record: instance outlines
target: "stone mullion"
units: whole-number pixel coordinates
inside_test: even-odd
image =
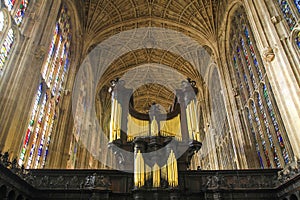
[[[262,79],[259,78],[257,70],[254,64],[254,62],[252,56],[251,57],[252,62],[253,60],[253,65],[255,69],[255,75],[257,76],[257,80],[260,80],[257,83],[263,79],[264,79],[264,77],[266,73],[266,71],[264,67],[264,63],[262,62],[261,55],[259,52],[260,52],[255,42],[255,38],[251,30],[251,28],[248,24],[244,25],[247,27],[251,42],[252,42],[252,44],[254,51],[258,64],[258,69],[259,69],[261,73]]]
[[[6,17],[7,17],[5,21],[4,19],[4,22],[8,22],[4,25],[3,30],[5,30],[1,32],[3,33],[0,35],[0,46],[1,48],[7,36],[9,29],[13,27],[12,21],[13,21],[12,17],[11,16],[7,10],[5,7],[5,9],[3,8],[1,9],[0,9],[3,13],[5,18]]]
[[[247,46],[246,42],[247,42],[241,33],[240,37],[244,40],[244,47],[242,45],[240,40],[238,44],[239,46],[241,55],[240,55],[242,60],[243,68],[244,72],[246,75],[248,83],[250,90],[249,99],[252,96],[255,90],[255,88],[254,83],[253,83],[251,78],[249,68],[248,70],[248,65],[246,61],[246,56],[244,52],[244,48],[245,48],[246,51],[248,56],[249,62],[250,60],[251,54],[249,54],[249,49],[248,51]],[[252,67],[251,65],[251,61],[250,63],[250,67]]]
[[[43,101],[43,99],[46,94],[45,90],[43,89],[40,101],[38,105],[39,106],[34,119],[34,125],[31,132],[30,137],[26,151],[24,161],[24,166],[27,167],[28,160],[30,155],[30,153],[34,138],[36,134],[36,129],[38,122],[38,118],[39,114],[41,111],[41,104]],[[24,135],[26,134],[27,128],[23,134]],[[33,102],[30,108],[32,109],[33,107]],[[23,145],[23,140],[26,138],[23,138],[22,143],[22,147]],[[31,114],[30,112],[30,116],[31,118]],[[27,126],[28,128],[28,124],[27,122]],[[35,99],[36,95],[34,98]],[[34,159],[34,156],[33,157]]]
[[[240,117],[239,111],[242,106],[240,105],[245,104],[246,100],[245,100],[243,92],[240,87],[241,82],[237,78],[236,69],[233,63],[233,57],[234,53],[233,49],[234,49],[233,43],[230,48],[232,53],[233,54],[229,54],[230,59],[226,59],[229,62],[227,67],[226,64],[222,64],[222,60],[220,58],[220,63],[218,64],[224,67],[220,70],[222,70],[224,75],[224,81],[227,86],[227,88],[230,88],[235,87],[232,92],[229,90],[225,93],[228,99],[227,110],[231,112],[231,114],[228,114],[228,119],[231,126],[232,131],[228,132],[231,136],[231,141],[233,145],[232,147],[233,152],[232,156],[233,160],[233,166],[236,168],[247,168],[246,159],[243,152],[239,154],[237,153],[238,149],[241,149],[242,144],[240,144],[242,141],[243,136],[242,131],[243,127],[240,123],[236,124],[234,121],[235,116],[236,117]],[[238,95],[234,93],[235,88],[239,94],[240,93],[241,93],[239,97],[235,97]],[[228,96],[232,94],[232,97]]]
[[[285,128],[282,123],[280,118],[277,117],[280,117],[280,113],[278,111],[276,103],[273,98],[272,95],[270,95],[272,91],[268,82],[267,80],[265,83],[269,95],[269,99],[272,105],[273,111],[276,118],[276,120],[278,124],[285,147],[289,156],[289,160],[291,160],[294,155],[290,144],[289,141]],[[276,148],[277,146],[281,153],[280,158],[284,155],[282,155],[282,150],[279,144],[279,142],[277,136],[276,134],[275,136],[275,130],[269,111],[267,115],[268,120],[272,126],[272,131],[274,131],[274,134],[273,134],[276,139]],[[283,162],[283,165],[281,166],[285,166],[285,164],[284,160],[280,160],[280,163]],[[266,104],[265,99],[263,102]],[[267,106],[266,108],[268,108]],[[282,159],[284,159],[283,157]]]
[[[257,126],[258,126],[256,120],[255,122],[255,117],[254,112],[251,104],[250,106],[249,104],[249,111],[251,115],[252,122],[252,126],[254,130],[256,139],[258,144],[260,155],[262,159],[264,167],[264,168],[268,166],[267,165],[266,157],[262,143],[262,139],[258,129]],[[250,104],[250,102],[248,103]]]
[[[244,84],[246,92],[248,95],[246,99],[248,99],[252,97],[254,91],[254,87],[252,85],[252,81],[250,77],[249,72],[245,58],[245,56],[244,54],[242,44],[241,46],[240,41],[237,42],[239,49],[240,47],[240,59],[238,58],[240,65],[239,64],[241,71],[242,69],[243,75],[243,80],[241,80]],[[246,85],[246,81],[244,79],[244,75],[246,75],[247,80],[249,87],[249,93]]]
[[[282,151],[280,146],[279,145],[278,138],[277,138],[275,129],[269,113],[268,108],[265,97],[262,95],[260,95],[261,97],[262,102],[264,110],[264,111],[266,114],[266,118],[269,125],[270,133],[272,136],[273,143],[276,150],[276,152],[280,162],[280,165],[283,166],[285,165],[282,155]],[[259,92],[260,90],[260,94],[263,94],[263,90],[260,85]],[[277,120],[277,116],[274,111],[274,113]],[[272,106],[273,110],[274,109],[273,107],[273,103]],[[269,90],[268,91],[269,93]],[[277,121],[278,123],[278,120]]]
[[[239,59],[237,54],[236,53],[236,45],[234,44],[238,43],[236,41],[237,39],[235,34],[234,37],[231,47],[232,55],[231,57],[235,56],[236,57],[237,70],[236,68],[236,66],[232,62],[234,77],[234,79],[237,85],[238,89],[238,91],[241,91],[240,85],[244,86],[243,87],[242,92],[243,97],[240,98],[242,98],[241,101],[242,106],[244,106],[246,103],[248,98],[247,93],[247,91],[245,91],[245,86],[244,82],[241,78],[241,69]],[[237,71],[238,69],[239,75],[240,73],[240,78],[237,77]],[[230,79],[232,80],[232,76]],[[244,103],[243,101],[244,99]]]
[[[252,157],[253,161],[257,161],[258,156],[257,155],[256,143],[253,137],[256,137],[257,142],[259,145],[256,135],[257,135],[254,128],[253,119],[252,120],[252,127],[255,133],[255,135],[254,136],[251,130],[251,126],[246,112],[244,110],[242,116],[244,121],[244,122],[246,130],[245,130],[250,141],[249,147],[253,146],[252,147],[254,148],[249,149],[247,152],[251,154],[251,159]],[[249,114],[250,113],[250,109],[247,107],[244,108],[248,110]],[[259,162],[255,162],[256,165],[259,166],[260,166]],[[252,117],[252,114],[251,115]]]
[[[297,24],[299,24],[300,14],[297,8],[296,7],[296,6],[293,0],[287,0],[291,9],[293,14],[294,14],[295,18],[296,18]]]
[[[243,33],[242,38],[243,38],[245,43],[245,47],[247,51],[248,57],[254,78],[255,85],[253,85],[253,91],[258,90],[260,80],[258,74],[257,70],[255,66],[253,57],[252,57],[250,48],[247,42],[248,42],[246,37]],[[252,47],[253,45],[255,55],[256,55],[255,50],[255,48],[252,40]],[[258,68],[260,69],[261,72],[260,66],[259,68],[260,65],[258,64]],[[258,58],[256,56],[257,62],[258,62]],[[248,68],[249,74],[250,77],[250,72]],[[251,81],[252,83],[252,80]]]
[[[294,155],[295,155],[291,160],[296,162],[300,157],[300,139],[297,134],[300,129],[300,123],[298,123],[300,114],[299,109],[300,96],[296,94],[300,91],[297,83],[297,79],[294,74],[292,64],[286,53],[281,41],[282,35],[276,28],[270,19],[270,15],[268,11],[266,3],[264,1],[256,0],[254,2],[250,1],[244,1],[245,7],[253,10],[253,12],[249,13],[250,24],[255,35],[256,42],[264,57],[264,64],[266,68],[266,73],[273,89],[274,97],[277,103],[280,114],[290,140],[289,141],[293,149]],[[266,34],[258,34],[261,33],[268,33]],[[264,28],[261,27],[263,23]]]
[[[43,110],[44,114],[42,118],[41,125],[40,123],[40,128],[38,134],[37,139],[35,143],[35,153],[33,157],[33,161],[32,165],[34,168],[36,160],[38,156],[38,151],[41,141],[42,137],[42,133],[45,125],[47,122],[45,120],[47,114],[48,106],[50,106],[51,102],[51,99],[49,98],[50,90],[47,90],[45,95],[47,95],[48,96]],[[46,145],[44,143],[43,148],[44,149]],[[41,163],[38,166],[37,164],[37,168],[39,168]],[[43,154],[42,154],[40,158],[41,159]],[[44,100],[42,99],[41,99],[42,101]],[[47,130],[46,131],[47,133]]]
[[[271,149],[271,144],[269,138],[267,134],[267,129],[262,116],[260,108],[258,104],[257,94],[258,95],[259,95],[258,93],[254,95],[254,100],[257,113],[260,123],[260,125],[262,129],[262,133],[266,144],[266,148],[268,152],[269,158],[271,163],[271,167],[275,167],[277,165],[274,162],[274,155],[272,150]],[[261,95],[260,97],[262,98]],[[274,139],[273,142],[274,144]]]
[[[247,104],[247,102],[250,96],[250,94],[248,94],[248,92],[246,88],[246,84],[243,78],[244,74],[243,76],[243,71],[241,65],[243,64],[239,62],[241,61],[240,60],[237,55],[238,54],[234,54],[236,55],[236,59],[238,70],[240,76],[240,80],[237,82],[240,82],[238,86],[240,91],[240,85],[242,85],[243,89],[242,87],[242,91],[244,96],[244,101],[246,102],[242,102],[242,106],[245,106],[243,105]],[[235,75],[236,77],[237,80],[237,74]],[[235,73],[237,73],[236,71]]]

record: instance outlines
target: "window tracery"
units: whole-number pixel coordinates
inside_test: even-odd
[[[277,3],[280,9],[281,13],[283,17],[287,23],[290,29],[290,31],[294,30],[297,26],[297,22],[299,24],[298,20],[299,22],[300,4],[300,0],[278,0]],[[299,31],[294,38],[293,36],[293,39],[297,47],[300,49],[299,34],[300,36]]]
[[[19,7],[16,12],[14,19],[17,25],[20,26],[24,17],[26,11],[28,6],[29,0],[21,0],[20,6]]]
[[[1,9],[0,14],[0,31],[1,33],[4,29],[5,21],[5,17],[3,12]]]
[[[291,31],[293,29],[297,22],[296,16],[291,7],[290,2],[289,4],[288,0],[278,0],[278,4],[282,13],[282,14],[288,25]],[[296,4],[296,1],[295,2]]]
[[[0,52],[0,74],[2,74],[5,69],[5,64],[8,59],[9,56],[15,39],[15,33],[13,29],[11,27],[8,31],[4,41],[1,47]]]
[[[242,108],[247,126],[246,128],[250,136],[258,156],[258,162],[261,168],[279,168],[285,166],[290,160],[290,156],[286,147],[287,142],[284,136],[286,133],[281,121],[277,114],[277,109],[263,63],[256,48],[254,39],[245,14],[242,8],[239,8],[232,21],[233,26],[231,27],[230,38],[232,38],[230,42],[231,56],[230,62],[235,73],[231,75],[233,83],[236,84],[236,88],[239,88],[239,96],[238,101],[242,102],[237,104],[244,108]],[[285,5],[283,1],[280,1]]]
[[[3,12],[4,11],[0,11],[0,34],[4,40],[0,41],[0,48],[1,46],[0,53],[0,75],[4,73],[6,63],[9,58],[12,49],[15,42],[17,32],[18,31],[13,28],[13,24],[12,23],[8,23]],[[22,0],[18,2],[19,1],[13,0],[4,0],[4,4],[7,9],[10,13],[10,17],[14,17],[14,18],[15,22],[19,27],[24,17],[25,12],[28,6],[29,0]],[[14,6],[20,2],[20,6],[17,10],[14,16],[13,15]],[[9,25],[6,27],[4,26],[7,24]],[[7,28],[9,30],[4,29]]]
[[[26,168],[44,168],[48,154],[49,145],[51,140],[51,135],[55,126],[56,119],[59,117],[59,104],[64,91],[64,87],[69,69],[70,43],[71,39],[70,26],[70,19],[67,8],[63,6],[60,11],[58,19],[55,25],[53,37],[49,49],[47,59],[42,67],[41,76],[41,81],[34,101],[27,131],[26,131],[19,160],[20,165],[24,164]]]
[[[11,11],[13,8],[15,4],[15,0],[4,0],[4,5],[7,7],[8,11]]]

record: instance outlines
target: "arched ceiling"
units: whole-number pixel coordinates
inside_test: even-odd
[[[217,38],[219,26],[225,12],[229,0],[112,0],[84,0],[76,2],[80,16],[85,38],[88,42],[88,45],[92,45],[99,42],[110,35],[126,30],[141,27],[149,27],[147,26],[169,28],[178,30],[194,37],[203,43],[214,43]]]
[[[104,73],[98,85],[98,91],[103,90],[107,90],[110,81],[116,78],[119,78],[126,81],[125,87],[133,89],[134,102],[134,106],[137,111],[146,113],[149,105],[154,102],[162,106],[166,111],[173,105],[175,97],[175,90],[180,88],[180,82],[188,77],[195,80],[200,89],[203,82],[202,77],[196,69],[180,55],[157,49],[140,49],[138,50],[129,52],[116,60]]]
[[[75,1],[82,27],[84,44],[83,49],[83,55],[89,52],[99,43],[111,36],[124,31],[142,27],[155,27],[171,29],[181,32],[191,37],[201,45],[208,47],[210,53],[210,49],[214,49],[217,42],[219,28],[225,14],[227,6],[230,0],[82,0],[80,1]],[[179,55],[175,55],[166,51],[154,49],[141,49],[141,50],[130,52],[115,61],[104,74],[97,92],[101,93],[101,88],[107,88],[109,81],[126,73],[130,69],[149,63],[155,63],[167,66],[174,69],[186,77],[190,77],[201,85],[203,80],[199,73],[194,67]],[[174,97],[172,91],[158,83],[146,84],[136,89],[135,96],[137,100],[135,103],[136,108],[141,111],[155,100],[155,102],[161,104],[166,109],[173,103]],[[137,75],[133,75],[127,80],[134,79],[142,81],[146,81],[147,76],[141,77],[142,72]],[[154,74],[168,82],[172,81],[172,77],[165,77],[158,73]],[[149,66],[148,73],[155,73]]]

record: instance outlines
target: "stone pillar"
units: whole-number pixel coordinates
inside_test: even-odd
[[[269,80],[272,87],[275,99],[288,136],[288,140],[284,141],[290,143],[294,154],[294,158],[289,158],[295,161],[300,159],[300,139],[299,135],[300,125],[299,121],[300,117],[300,89],[293,71],[293,67],[280,39],[281,39],[272,21],[266,5],[264,1],[257,0],[253,1],[248,1],[244,0],[245,7],[252,30],[259,49],[264,59],[264,63]],[[289,155],[292,154],[290,150]]]

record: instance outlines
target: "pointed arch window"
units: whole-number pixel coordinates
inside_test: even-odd
[[[291,32],[296,27],[297,23],[298,20],[299,22],[300,4],[300,0],[278,0],[277,3],[280,9],[281,13],[283,17],[287,23]],[[298,49],[300,49],[299,34],[300,36],[299,31],[293,38]]]
[[[300,30],[297,34],[297,37],[296,35],[295,41],[299,49],[300,49]]]
[[[288,141],[284,127],[277,109],[276,105],[264,66],[257,50],[253,36],[245,14],[243,8],[239,8],[236,12],[235,16],[232,20],[232,25],[230,35],[231,41],[229,42],[230,46],[230,53],[232,68],[231,79],[239,92],[238,105],[241,105],[246,123],[247,127],[245,129],[250,137],[254,148],[256,150],[258,157],[258,162],[261,168],[277,168],[285,166],[291,160],[291,154],[288,150]]]
[[[8,11],[11,11],[13,8],[15,4],[15,0],[4,0],[4,5],[7,7]]]
[[[8,31],[4,41],[1,47],[0,52],[0,74],[2,74],[5,68],[5,64],[8,59],[9,56],[15,39],[15,33],[13,29],[11,27]]]
[[[300,13],[300,0],[294,0],[294,2],[299,13]]]
[[[278,0],[278,5],[281,11],[283,16],[287,23],[291,31],[294,28],[297,23],[297,19],[296,14],[293,10],[292,6],[297,6],[298,11],[299,13],[299,0],[294,0],[294,5],[292,4],[287,0]]]
[[[2,75],[5,69],[5,66],[9,57],[11,53],[11,51],[15,42],[16,36],[16,31],[12,26],[10,22],[9,26],[7,26],[8,30],[5,30],[5,23],[7,23],[7,21],[3,12],[2,10],[0,13],[0,32],[2,32],[1,37],[1,38],[5,38],[4,40],[0,41],[0,70],[0,75]],[[19,1],[13,0],[4,0],[4,4],[6,7],[8,11],[12,11],[10,13],[14,18],[15,22],[19,27],[24,17],[25,12],[28,6],[29,0],[22,0],[18,2]],[[15,17],[13,11],[14,6],[19,3],[20,7],[16,10]]]
[[[0,11],[0,31],[1,33],[4,29],[5,21],[5,16],[3,12],[4,11]]]
[[[5,68],[5,65],[10,55],[13,44],[15,40],[15,32],[13,28],[11,28],[8,22],[8,17],[7,19],[8,14],[2,10],[0,10],[0,37],[4,39],[0,40],[0,75],[4,72]]]
[[[40,83],[34,100],[27,130],[25,134],[19,159],[19,164],[22,165],[24,164],[26,168],[43,168],[45,165],[51,140],[51,135],[55,127],[56,120],[59,116],[59,107],[69,69],[70,43],[71,39],[70,26],[70,18],[68,13],[67,6],[62,6],[58,19],[55,25],[54,32],[48,53],[47,59],[42,67],[41,76],[41,83]]]
[[[29,0],[21,0],[20,6],[19,7],[16,12],[14,19],[17,25],[20,26],[24,17],[26,11],[28,6]]]

